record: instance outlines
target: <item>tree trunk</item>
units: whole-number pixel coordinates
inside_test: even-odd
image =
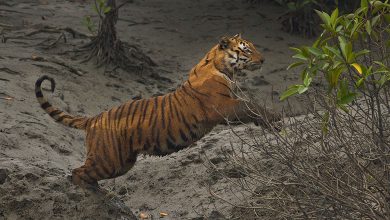
[[[96,61],[99,66],[104,65],[108,65],[112,64],[126,70],[134,71],[135,70],[141,70],[147,67],[156,65],[148,56],[144,55],[142,51],[133,45],[124,45],[117,37],[116,27],[115,27],[118,20],[118,8],[115,0],[108,0],[106,4],[107,7],[110,7],[110,11],[104,14],[104,16],[101,20],[97,36],[93,38],[91,42],[84,47],[91,49],[91,52],[85,61],[87,61],[95,57]]]

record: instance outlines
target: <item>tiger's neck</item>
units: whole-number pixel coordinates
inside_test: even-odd
[[[225,61],[224,53],[218,53],[218,45],[212,48],[202,59],[196,66],[191,69],[189,76],[189,80],[192,82],[201,81],[214,76],[212,75],[218,75],[224,78],[227,78],[227,81],[233,81],[235,76],[236,70],[230,66],[230,64]]]

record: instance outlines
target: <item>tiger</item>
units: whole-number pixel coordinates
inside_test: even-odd
[[[83,187],[99,187],[98,181],[117,177],[125,174],[133,167],[139,154],[163,156],[182,150],[200,139],[208,133],[217,125],[238,117],[243,122],[255,122],[266,126],[280,120],[280,115],[262,107],[256,106],[263,117],[253,117],[245,110],[250,106],[254,107],[250,102],[237,98],[234,91],[234,78],[237,71],[247,70],[252,71],[260,69],[265,59],[250,41],[244,40],[239,34],[231,37],[223,37],[190,71],[188,79],[173,91],[164,95],[143,99],[127,101],[121,105],[100,113],[93,117],[73,116],[51,105],[43,95],[41,87],[42,82],[46,80],[51,81],[51,92],[55,91],[55,83],[54,79],[46,75],[41,76],[35,83],[35,95],[42,109],[56,121],[71,128],[82,129],[86,132],[85,144],[86,148],[86,159],[83,166],[73,169],[70,177],[73,184]],[[265,123],[265,118],[272,123]]]

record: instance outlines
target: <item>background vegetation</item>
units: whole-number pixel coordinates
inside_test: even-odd
[[[254,219],[316,218],[359,219],[387,219],[390,215],[390,104],[389,100],[390,94],[389,82],[390,78],[390,5],[388,1],[362,0],[353,12],[341,14],[337,7],[330,12],[322,11],[315,11],[322,24],[322,32],[312,45],[292,49],[297,53],[293,56],[299,61],[291,64],[289,68],[300,67],[302,83],[291,86],[281,97],[282,101],[293,95],[304,94],[308,105],[308,115],[285,119],[282,132],[264,130],[260,135],[248,128],[253,137],[247,141],[240,136],[241,146],[234,146],[225,153],[225,166],[234,167],[240,178],[232,178],[222,173],[223,177],[232,182],[232,190],[242,197],[243,204],[236,205],[240,211],[237,217],[242,219],[242,209],[247,217],[249,212]],[[303,8],[320,1],[296,1],[303,4]],[[210,161],[209,166],[217,171],[219,167]]]
[[[342,13],[348,13],[354,11],[359,5],[360,1],[356,0],[347,1],[329,0],[270,0],[281,6],[285,8],[285,13],[279,17],[284,30],[290,33],[299,34],[303,35],[307,37],[312,37],[316,35],[320,30],[319,25],[320,20],[318,18],[315,14],[314,10],[322,10],[326,12],[331,12],[334,8],[338,8]],[[255,0],[251,2],[263,2],[266,0]]]

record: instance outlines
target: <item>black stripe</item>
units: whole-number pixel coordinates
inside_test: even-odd
[[[197,140],[197,135],[191,130],[189,130],[191,137],[192,140]]]
[[[41,106],[43,109],[46,109],[52,106],[49,102],[45,101],[47,102],[42,103]]]
[[[75,126],[73,125],[81,120],[83,120],[83,118],[75,118],[77,119],[73,119],[71,122],[71,124],[70,122],[68,126],[73,127]]]
[[[150,117],[149,118],[149,122],[148,127],[149,125],[149,128],[152,123],[153,118],[155,109],[157,109],[157,97],[153,97],[154,101],[153,107],[151,111]]]
[[[151,127],[153,133],[152,136],[155,136],[153,134],[155,133],[156,129],[157,122],[158,118],[157,114],[156,117],[155,116],[154,121]],[[159,129],[156,130],[159,131]]]
[[[193,74],[194,73],[196,77],[198,77],[196,69],[197,67],[196,65],[193,70]]]
[[[72,116],[64,114],[64,115],[61,116],[57,119],[56,120],[57,122],[61,122],[62,121],[66,118],[72,118]]]
[[[129,146],[132,147],[133,145],[133,137],[134,133],[133,132],[130,134],[129,141]]]
[[[170,120],[169,121],[168,127],[170,127],[171,122],[174,117],[173,112],[172,104],[172,100],[171,95],[173,94],[168,94],[169,109]]]
[[[183,120],[184,125],[185,125],[188,130],[191,130],[191,128],[187,121],[186,120],[182,112],[180,112]]]
[[[120,159],[119,148],[119,146],[117,142],[117,137],[116,139],[115,133],[113,129],[109,129],[107,132],[109,133],[110,143],[111,141],[111,146],[108,147],[111,147],[113,150],[113,157],[117,159]],[[118,161],[114,159],[113,164],[114,162],[114,167],[116,167],[115,165],[115,161]]]
[[[236,58],[236,62],[240,61],[239,60],[239,51],[237,50],[235,50],[237,57]]]
[[[120,120],[122,116],[122,115],[125,105],[121,105],[117,110],[115,116],[114,116],[117,123],[116,124],[117,129],[119,126]]]
[[[133,146],[133,142],[134,130],[132,130],[130,134],[129,140],[129,144],[130,150]]]
[[[142,117],[142,121],[143,123],[146,117],[147,110],[149,106],[150,99],[147,99],[146,101],[145,108],[141,117]]]
[[[183,101],[185,106],[189,105],[187,102],[185,94],[184,94],[179,97],[181,97]],[[182,91],[181,89],[179,92],[178,90],[178,93]],[[183,88],[183,85],[180,87]],[[179,105],[182,106],[182,104]]]
[[[231,88],[227,85],[217,80],[214,80],[215,82],[223,86],[229,90],[230,92],[231,90]],[[224,74],[224,73],[223,72],[223,74]],[[225,73],[225,75],[226,75],[226,74]]]
[[[123,143],[117,143],[118,149],[118,154],[120,161],[121,168],[123,168],[125,165],[125,161],[123,157],[124,156],[125,156],[124,152],[123,151],[123,147],[124,147]],[[121,140],[123,139],[121,138],[120,137],[119,142],[123,142]]]
[[[165,117],[164,113],[165,103],[165,96],[162,97],[161,106],[161,110],[162,124],[162,128],[165,128]]]
[[[171,130],[172,129],[168,128],[168,137],[174,142],[176,142],[176,140],[174,136],[172,135]]]
[[[176,144],[171,142],[168,137],[166,140],[166,144],[168,148],[168,149],[175,150],[176,150]]]
[[[181,121],[176,105],[173,105],[174,110],[177,118],[180,123]]]
[[[96,155],[96,159],[100,161],[100,163],[99,161],[100,166],[105,174],[106,179],[108,177],[110,177],[110,172],[111,174],[110,168],[106,167],[106,163],[105,163],[106,161],[102,159],[99,155]]]
[[[151,147],[151,145],[148,139],[147,139],[144,146],[144,150],[149,150]]]
[[[142,100],[140,111],[141,113],[139,114],[142,114],[144,112],[144,108],[146,108],[145,101],[146,100]],[[142,116],[142,115],[139,115],[138,118],[138,120],[136,128],[139,129],[141,124]]]
[[[188,139],[184,132],[180,129],[179,128],[179,132],[181,137],[184,142],[188,142]]]
[[[157,130],[156,139],[156,145],[154,151],[158,153],[158,155],[161,155],[162,153],[161,149],[160,136],[160,132],[161,131]]]
[[[99,179],[103,179],[107,178],[107,176],[104,171],[104,170],[99,169],[102,167],[98,166],[95,166],[94,169]]]
[[[206,56],[205,62],[202,66],[202,67],[208,64],[209,62],[209,60],[208,60],[210,52],[208,52]]]
[[[194,98],[192,94],[188,92],[185,86],[182,86],[183,92],[189,96],[189,97]],[[186,102],[186,99],[184,99],[184,102]]]
[[[135,101],[137,102],[133,111],[132,114],[131,125],[133,123],[134,119],[134,118],[136,114],[135,114],[138,108],[140,101],[139,100]]]
[[[43,97],[42,91],[41,90],[39,91],[36,92],[36,97]]]
[[[216,92],[216,94],[226,97],[231,98],[231,96],[230,95],[218,92]]]
[[[205,106],[203,102],[200,98],[195,95],[192,94],[187,91],[185,86],[183,86],[183,91],[191,97],[192,97],[192,98],[197,100],[200,107],[200,108],[206,117],[206,112],[204,108],[204,106]]]
[[[112,110],[111,108],[107,113],[107,118],[106,116],[107,120],[107,124],[108,128],[106,129],[111,129],[111,120],[110,113]]]
[[[101,140],[101,143],[102,141],[100,148],[101,146],[103,150],[103,154],[104,158],[107,158],[108,156],[107,149],[108,145],[107,140],[108,142],[107,133],[109,132],[105,132],[103,125],[103,121],[104,119],[103,117],[104,113],[101,113],[99,119],[100,123],[101,137],[102,138],[97,138]],[[107,173],[110,174],[110,172]]]
[[[194,88],[193,88],[191,84],[189,82],[189,87],[191,90],[192,91],[198,94],[208,97],[208,94],[207,94],[200,92]]]
[[[143,128],[139,127],[137,129],[138,140],[138,144],[140,145],[142,140],[142,129]]]
[[[125,127],[126,129],[129,128],[129,124],[128,126],[129,120],[129,116],[130,118],[132,108],[134,101],[132,101],[129,106],[126,114],[126,118]]]
[[[63,112],[57,109],[53,111],[48,114],[52,117],[54,117],[54,116],[59,114]]]
[[[195,115],[193,114],[191,114],[192,118],[194,119],[195,123],[199,123],[199,121]]]
[[[176,92],[177,92],[176,90],[173,94],[174,97],[179,104],[180,105],[182,105],[177,96],[176,97]]]

